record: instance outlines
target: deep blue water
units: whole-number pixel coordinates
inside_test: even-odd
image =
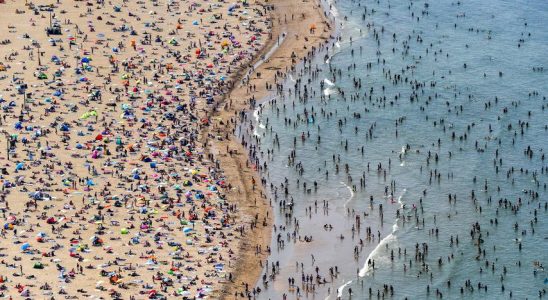
[[[273,281],[268,270],[269,285],[257,284],[264,290],[258,298],[280,299],[283,293],[295,300],[297,285],[303,298],[349,298],[349,288],[354,293],[353,299],[384,298],[401,299],[434,299],[442,293],[444,299],[533,299],[548,288],[546,271],[540,266],[548,263],[548,235],[545,150],[548,146],[548,30],[548,1],[360,1],[335,2],[331,12],[339,16],[341,41],[330,45],[328,63],[324,60],[325,50],[305,69],[303,64],[286,81],[283,94],[272,94],[256,113],[257,120],[255,132],[268,169],[263,174],[270,186],[278,229],[273,235],[271,263],[278,262],[280,266]],[[314,285],[315,293],[306,293],[301,278],[302,274],[325,277],[329,283]],[[294,203],[293,213],[279,208],[282,201]],[[286,246],[280,250],[276,241],[279,233]],[[296,287],[289,288],[287,277],[295,277]],[[366,239],[366,227],[371,227],[374,239]],[[338,268],[337,276],[329,276],[329,267]],[[361,228],[355,230],[356,216],[360,216]],[[324,230],[324,224],[332,224],[333,230]],[[470,235],[477,221],[480,229]],[[287,158],[294,151],[294,164]],[[323,209],[324,201],[329,201],[329,209]],[[379,205],[383,205],[383,219],[379,213]],[[288,194],[283,193],[287,177]],[[301,240],[312,235],[311,243]],[[429,246],[426,254],[423,250],[423,243]],[[305,84],[309,97],[304,97]],[[393,82],[396,74],[401,80]],[[361,81],[361,88],[353,84]]]

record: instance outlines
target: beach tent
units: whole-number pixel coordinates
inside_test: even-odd
[[[41,72],[38,76],[38,79],[44,80],[49,78],[47,76],[46,74],[42,72],[42,74]]]
[[[90,111],[85,113],[79,118],[82,119],[87,119],[92,116],[97,116],[97,114],[96,110],[92,110]]]
[[[23,170],[24,168],[24,163],[21,162],[17,164],[15,170]]]
[[[25,243],[21,245],[20,249],[23,251],[25,251],[29,249],[30,248],[30,244],[29,243]]]
[[[44,267],[44,265],[40,262],[35,262],[33,266],[34,269],[43,269]]]

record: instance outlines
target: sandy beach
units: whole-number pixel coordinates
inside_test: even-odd
[[[222,117],[209,114],[211,107],[218,105],[241,69],[258,57],[268,41],[272,27],[267,18],[270,13],[265,7],[255,3],[202,2],[107,2],[61,1],[38,5],[16,1],[5,1],[0,25],[6,32],[0,49],[2,60],[2,130],[4,134],[2,152],[2,188],[1,205],[3,213],[2,284],[3,296],[44,297],[111,297],[123,299],[163,298],[172,296],[197,297],[228,295],[237,280],[251,282],[260,272],[254,252],[249,246],[257,235],[257,243],[268,244],[268,210],[258,186],[242,185],[243,176],[254,173],[249,168],[240,175],[211,156],[223,141],[208,144],[214,134],[209,127]],[[259,228],[260,233],[250,233],[249,225]]]

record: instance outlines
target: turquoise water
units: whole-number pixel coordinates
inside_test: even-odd
[[[546,188],[548,168],[543,156],[548,144],[548,31],[548,1],[451,1],[338,1],[331,10],[340,23],[340,41],[319,53],[310,64],[302,65],[286,79],[282,93],[272,94],[255,113],[254,134],[260,148],[260,161],[269,165],[263,172],[277,217],[269,266],[265,273],[267,284],[261,279],[259,299],[296,299],[298,286],[301,298],[320,299],[350,298],[352,288],[353,298],[432,299],[439,297],[454,299],[533,299],[548,288],[546,271],[540,266],[548,263],[548,236]],[[314,277],[310,284],[303,283],[302,274]],[[329,268],[337,266],[337,276],[330,276]],[[371,229],[374,238],[367,239],[367,228]],[[288,283],[288,277],[295,277],[295,286]],[[270,264],[278,262],[274,275]],[[318,284],[316,276],[328,282]],[[279,233],[284,245],[277,243]]]

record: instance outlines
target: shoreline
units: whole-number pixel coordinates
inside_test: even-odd
[[[220,299],[232,299],[238,293],[254,288],[259,279],[263,269],[262,263],[269,255],[267,249],[270,245],[273,221],[273,211],[261,184],[252,187],[244,181],[260,182],[260,174],[249,165],[250,157],[245,154],[246,149],[234,135],[239,112],[250,111],[251,107],[246,99],[252,97],[256,99],[263,99],[274,91],[266,89],[266,83],[274,83],[277,71],[282,70],[284,74],[303,60],[309,52],[309,45],[315,46],[332,38],[333,27],[325,15],[322,5],[319,1],[314,1],[314,5],[299,6],[299,4],[289,0],[278,0],[273,3],[275,9],[269,11],[272,26],[269,40],[254,60],[249,63],[249,67],[240,69],[227,96],[213,109],[210,118],[219,120],[214,126],[208,127],[203,137],[208,138],[213,131],[219,136],[225,135],[225,139],[213,139],[212,145],[204,147],[220,161],[221,169],[234,185],[233,191],[228,194],[229,197],[243,197],[239,204],[239,217],[245,219],[244,223],[252,225],[254,216],[257,221],[254,230],[240,240],[239,251],[232,283],[221,289]],[[293,20],[286,21],[288,11],[301,11],[301,16],[290,16]],[[313,33],[309,30],[309,26],[317,27]],[[278,37],[282,37],[280,45],[276,45]],[[254,234],[256,238],[248,239],[250,234]],[[304,38],[306,45],[301,46]],[[302,21],[306,22],[307,26],[303,26]],[[262,58],[269,53],[269,58]],[[251,85],[253,92],[248,91]],[[309,0],[301,3],[311,3]],[[236,97],[240,101],[233,101]]]

